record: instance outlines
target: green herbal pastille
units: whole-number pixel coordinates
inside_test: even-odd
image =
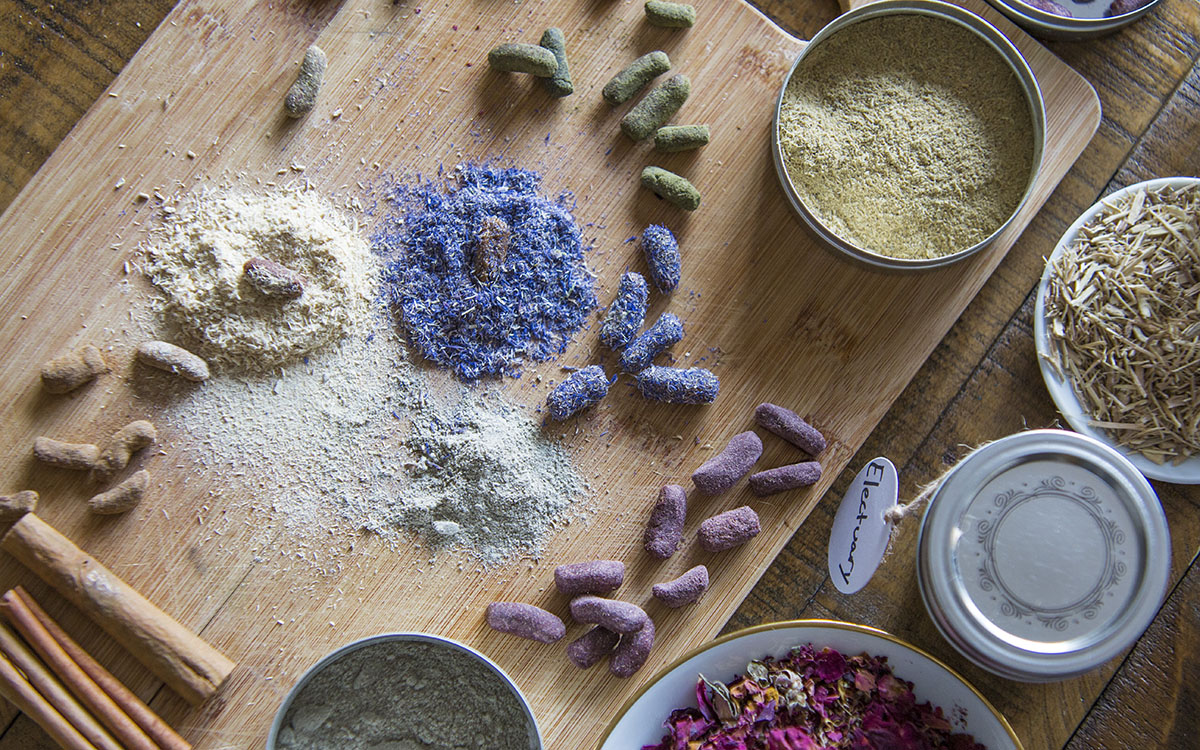
[[[692,5],[670,2],[662,0],[648,0],[644,7],[647,22],[656,26],[671,28],[689,28],[694,25],[696,18],[696,11]]]
[[[692,211],[700,206],[701,198],[699,191],[686,178],[656,166],[646,166],[641,173],[641,182],[643,186],[674,205],[685,210]]]
[[[629,111],[621,121],[621,130],[633,140],[639,141],[649,137],[675,114],[690,95],[690,80],[684,75],[678,73],[650,92]]]
[[[552,27],[545,30],[540,41],[540,46],[552,52],[556,59],[557,69],[552,76],[544,80],[543,85],[552,96],[560,98],[572,94],[574,90],[569,71],[565,50],[565,37],[560,29]]]
[[[602,96],[608,104],[615,106],[629,100],[650,81],[670,69],[671,65],[668,55],[662,51],[653,51],[636,59],[612,78],[603,88]]]
[[[541,46],[523,43],[504,43],[492,49],[488,54],[489,65],[496,70],[506,72],[521,72],[548,79],[557,72],[558,62],[553,52]]]
[[[710,130],[708,125],[682,125],[680,126],[666,126],[658,129],[655,135],[655,149],[662,152],[677,152],[695,149],[706,145],[710,139]]]

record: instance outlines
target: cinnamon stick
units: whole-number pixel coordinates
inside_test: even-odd
[[[0,694],[39,725],[64,750],[98,750],[81,734],[46,700],[5,656],[0,655]]]
[[[213,696],[237,665],[180,623],[172,618],[35,514],[27,513],[0,538],[0,548],[6,551],[49,584],[128,650],[152,672],[195,707]]]
[[[41,625],[26,606],[12,591],[7,591],[0,599],[0,610],[9,621],[76,696],[116,737],[129,750],[159,750],[155,744],[112,700],[105,692],[72,661],[66,653]]]
[[[164,750],[191,750],[191,745],[178,734],[135,694],[99,663],[61,628],[23,587],[18,586],[13,589],[13,594],[24,603],[36,618],[75,663],[94,681]]]
[[[33,686],[67,721],[100,750],[123,750],[120,745],[112,736],[74,697],[52,673],[7,626],[0,624],[0,650],[24,675]]]

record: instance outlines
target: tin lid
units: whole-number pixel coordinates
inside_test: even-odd
[[[925,605],[942,634],[967,658],[996,674],[1027,681],[1063,679],[1094,669],[1128,648],[1151,622],[1165,595],[1170,569],[1169,533],[1164,513],[1152,487],[1127,459],[1103,443],[1076,433],[1059,430],[1035,430],[1009,436],[977,450],[952,470],[938,487],[923,520],[918,545],[918,578]]]

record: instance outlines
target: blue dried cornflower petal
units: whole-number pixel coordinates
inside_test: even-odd
[[[601,326],[599,340],[611,349],[618,350],[624,347],[633,340],[644,321],[648,298],[648,286],[644,278],[636,272],[627,272],[621,278],[615,298]]]
[[[660,225],[649,225],[644,232],[642,246],[649,268],[651,279],[660,292],[668,293],[675,289],[681,278],[681,259],[677,241],[669,229]]]
[[[640,372],[635,376],[638,388],[644,397],[654,400],[676,404],[702,404],[711,403],[716,399],[719,389],[719,380],[711,371],[701,368],[682,369],[657,366],[650,366]]]
[[[636,373],[650,366],[657,355],[682,339],[684,334],[682,323],[678,317],[671,313],[663,313],[655,323],[628,345],[621,357],[620,366],[627,372]]]
[[[547,397],[547,404],[551,417],[558,421],[564,420],[577,412],[598,402],[607,394],[610,384],[601,365],[592,365],[577,370],[553,390]]]
[[[596,304],[591,276],[585,267],[580,232],[570,212],[571,198],[565,194],[554,202],[537,195],[541,176],[527,170],[465,165],[456,170],[458,184],[446,187],[424,180],[413,186],[397,186],[389,197],[399,213],[384,217],[383,227],[373,239],[374,249],[386,259],[381,296],[394,308],[412,346],[436,365],[451,368],[459,378],[470,381],[485,376],[518,375],[522,359],[546,360],[563,351],[571,335],[581,327]],[[481,224],[486,217],[501,218],[511,231],[509,247],[495,277],[482,284],[474,276],[474,255]]]

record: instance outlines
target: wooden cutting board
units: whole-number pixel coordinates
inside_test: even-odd
[[[802,45],[743,2],[704,4],[696,28],[672,32],[645,26],[640,3],[569,0],[524,4],[349,1],[339,8],[304,0],[267,3],[183,0],[0,219],[0,456],[0,492],[30,487],[42,492],[41,514],[145,594],[241,664],[221,695],[195,711],[164,689],[153,704],[201,748],[260,747],[279,701],[306,667],[337,644],[382,631],[420,630],[457,638],[494,657],[529,696],[550,749],[592,747],[624,701],[657,669],[717,632],[817,502],[979,288],[1090,139],[1099,121],[1099,102],[1087,82],[977,0],[962,1],[1001,28],[1026,55],[1045,93],[1049,128],[1043,172],[1029,206],[993,249],[951,268],[906,277],[862,270],[821,249],[788,208],[769,159],[768,136],[774,102],[784,74]],[[213,183],[250,184],[301,177],[346,201],[387,172],[409,174],[489,157],[545,173],[545,192],[575,191],[579,222],[592,222],[600,297],[606,303],[624,267],[643,268],[635,245],[623,241],[653,221],[673,227],[683,247],[683,288],[699,294],[654,299],[652,313],[679,312],[689,332],[677,351],[706,352],[723,385],[718,403],[699,409],[646,404],[620,385],[602,406],[566,430],[565,443],[592,484],[596,512],[590,525],[569,527],[550,541],[545,556],[488,572],[365,540],[353,563],[326,575],[252,544],[246,485],[233,478],[194,475],[195,455],[149,456],[146,464],[173,487],[126,517],[97,521],[81,505],[92,489],[80,478],[36,467],[27,456],[34,435],[102,435],[133,417],[155,417],[127,386],[128,359],[118,359],[117,375],[67,398],[47,396],[38,386],[38,365],[68,347],[92,342],[128,352],[128,299],[146,289],[124,266],[146,227],[159,219],[158,198]],[[758,501],[743,487],[717,498],[692,498],[688,535],[706,515],[748,503],[759,512],[765,530],[752,544],[716,556],[687,549],[663,564],[639,551],[642,526],[660,484],[681,481],[735,433],[752,427],[752,409],[764,399],[785,404],[810,417],[831,440],[822,481],[812,489]],[[528,601],[566,615],[566,602],[551,592],[553,565],[598,557],[623,559],[630,570],[618,597],[646,605],[658,625],[659,641],[646,669],[631,681],[613,679],[600,667],[583,674],[567,663],[560,644],[547,647],[492,633],[482,624],[485,605],[495,599]],[[700,152],[662,156],[624,139],[598,91],[615,70],[637,55],[660,47],[692,81],[694,93],[676,121],[711,123],[714,141]],[[577,93],[555,102],[530,78],[492,73],[484,63],[487,49],[502,41],[535,41],[549,24],[565,30]],[[25,583],[94,652],[145,695],[156,694],[153,679],[10,558],[0,560],[0,584]],[[298,124],[284,119],[280,104],[304,49],[315,41],[327,51],[331,64],[317,109]],[[688,175],[705,195],[702,208],[689,216],[651,198],[637,186],[641,167],[652,162]],[[650,603],[649,587],[701,561],[712,571],[713,587],[700,605],[672,612]],[[596,350],[594,330],[583,333],[560,363],[585,365]],[[506,384],[511,398],[532,405],[547,391],[528,377]],[[761,467],[801,460],[795,450],[770,437]],[[186,425],[163,424],[165,440],[186,445]],[[556,362],[539,371],[560,378]]]

